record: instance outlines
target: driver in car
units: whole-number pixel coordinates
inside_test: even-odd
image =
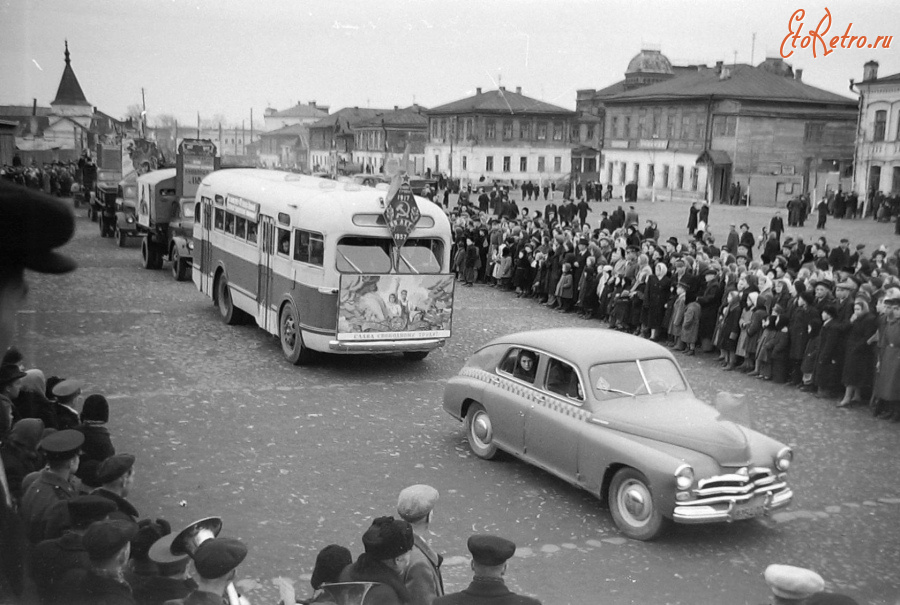
[[[529,351],[521,351],[519,354],[513,375],[515,377],[528,382],[533,382],[536,371],[536,358],[535,354]]]

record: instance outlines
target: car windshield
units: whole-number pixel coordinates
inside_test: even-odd
[[[591,367],[589,374],[592,388],[597,399],[603,401],[623,397],[632,397],[673,392],[686,391],[687,387],[676,365],[670,359],[655,359],[637,360],[599,364]]]

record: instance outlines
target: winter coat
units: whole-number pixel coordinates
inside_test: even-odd
[[[721,302],[721,288],[719,283],[715,278],[706,284],[702,293],[697,300],[701,307],[701,311],[699,331],[699,337],[702,339],[707,338],[712,339],[715,330],[716,320],[719,306]]]
[[[574,297],[574,287],[572,273],[563,273],[556,287],[555,296],[565,299],[570,299]]]
[[[740,328],[739,323],[741,316],[739,297],[734,303],[730,304],[724,311],[724,316],[720,332],[721,338],[716,344],[721,349],[727,351],[735,351],[740,333]]]
[[[873,384],[876,358],[875,347],[866,343],[876,332],[878,327],[877,316],[871,312],[848,322],[845,340],[845,355],[842,376],[842,382],[845,386],[864,387],[869,387]]]
[[[643,304],[647,311],[646,324],[651,329],[660,329],[665,326],[664,319],[666,309],[665,305],[668,298],[671,281],[669,276],[665,274],[661,280],[654,273],[648,279],[645,298]]]
[[[817,334],[821,322],[814,308],[808,307],[796,307],[790,318],[789,327],[789,358],[794,361],[799,361],[803,359],[805,354],[807,345],[810,338],[809,327],[813,325]]]
[[[668,333],[677,338],[681,336],[686,305],[685,304],[686,299],[682,296],[676,298],[672,306],[671,320],[668,326]]]
[[[900,320],[881,323],[878,334],[879,366],[874,389],[874,396],[885,401],[900,401]]]
[[[701,309],[700,304],[695,301],[685,305],[684,319],[682,325],[681,340],[687,344],[693,344],[697,342],[699,333]]]
[[[821,389],[835,389],[840,383],[844,357],[843,350],[844,326],[834,319],[823,324],[820,334],[819,350],[814,371],[814,383]]]

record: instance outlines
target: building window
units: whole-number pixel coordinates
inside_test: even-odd
[[[873,141],[876,142],[884,141],[885,139],[887,114],[886,110],[880,110],[875,112],[875,119],[873,133]]]
[[[619,174],[619,184],[624,184],[626,181],[626,170],[627,166],[626,162],[621,162]]]
[[[485,125],[485,137],[488,139],[495,139],[496,137],[495,124],[495,120],[486,120]]]
[[[527,157],[520,157],[519,168],[520,172],[527,172]]]
[[[670,170],[669,165],[665,164],[667,165],[663,165],[663,169],[662,184],[663,188],[669,188],[669,182]]]
[[[654,137],[659,137],[661,124],[662,115],[660,109],[654,109],[652,117],[652,126],[651,135]]]
[[[632,129],[631,131],[632,121],[631,116],[624,116],[624,138],[632,138]]]
[[[824,123],[818,122],[808,122],[805,124],[804,143],[821,143],[824,132]]]
[[[595,134],[595,126],[592,124],[587,126],[587,130],[586,137],[587,141],[593,141]]]
[[[444,140],[446,139],[447,127],[447,120],[445,120],[441,119],[439,123],[440,125],[440,137],[443,141]]]
[[[632,182],[636,184],[639,183],[640,169],[640,165],[639,163],[635,163],[633,169],[633,173]]]
[[[713,130],[714,136],[734,136],[736,129],[737,116],[724,116],[718,115],[713,117]]]
[[[676,184],[675,188],[680,190],[683,189],[684,181],[684,166],[678,166],[676,172]]]
[[[487,171],[493,171],[494,167],[493,156],[487,156],[486,158],[485,169]]]
[[[668,113],[666,121],[666,135],[669,140],[676,138],[676,113]]]
[[[696,140],[705,141],[706,135],[706,126],[705,117],[697,116],[695,124],[695,133],[694,137]]]
[[[558,123],[553,123],[553,141],[563,141],[563,125]]]
[[[683,140],[687,140],[691,138],[690,120],[690,116],[686,115],[682,115],[681,122],[681,131],[680,138]]]
[[[503,172],[510,172],[511,168],[511,157],[509,156],[504,156],[502,161],[503,167]]]
[[[578,173],[582,172],[582,158],[577,158],[577,157],[572,159],[572,171],[576,173]]]
[[[467,156],[463,155],[461,160],[462,164],[462,170],[467,170]]]
[[[648,171],[647,186],[651,188],[655,187],[655,165],[651,163],[648,167]]]
[[[613,176],[613,163],[611,162],[607,162],[607,178],[606,180],[607,184],[612,184]]]
[[[538,159],[538,163],[537,168],[538,172],[544,172],[545,170],[545,159],[543,156],[539,156]]]
[[[511,140],[513,137],[513,124],[511,120],[503,120],[503,140]]]
[[[547,136],[547,126],[546,122],[539,122],[537,126],[537,140],[546,140]]]
[[[520,139],[527,140],[531,138],[531,123],[523,120],[520,124]]]
[[[580,125],[574,125],[571,127],[570,140],[573,141],[580,141]]]
[[[562,171],[562,159],[560,156],[556,156],[555,158],[554,156],[554,172],[558,173]]]
[[[611,119],[609,137],[612,138],[619,138],[618,127],[618,116],[613,116]]]
[[[699,171],[698,167],[691,167],[691,190],[695,192],[698,191]]]
[[[437,173],[440,171],[439,157],[439,153],[434,156],[434,172]]]

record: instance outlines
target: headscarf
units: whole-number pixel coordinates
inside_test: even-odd
[[[44,430],[44,424],[42,420],[35,418],[26,418],[16,422],[8,434],[8,440],[17,444],[30,451],[36,451]]]
[[[20,379],[20,390],[23,391],[36,392],[41,394],[45,394],[46,388],[46,380],[42,371],[38,369],[30,369],[25,372],[26,376]]]

